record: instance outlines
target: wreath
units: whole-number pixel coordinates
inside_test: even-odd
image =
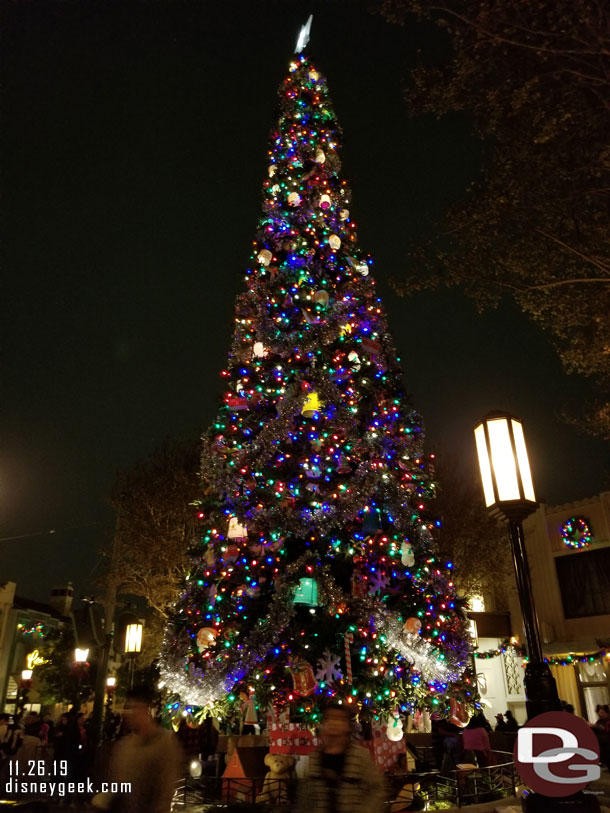
[[[569,519],[561,526],[560,530],[563,541],[566,546],[573,549],[581,549],[590,546],[592,539],[592,530],[587,520],[581,516],[577,516]]]

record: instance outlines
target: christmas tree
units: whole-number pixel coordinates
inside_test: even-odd
[[[229,715],[243,690],[253,691],[258,707],[289,708],[293,718],[314,722],[322,705],[332,698],[375,715],[395,715],[424,707],[445,714],[452,700],[472,701],[469,679],[463,677],[468,651],[465,617],[451,581],[451,566],[435,560],[433,537],[434,525],[425,508],[434,488],[424,459],[422,423],[403,392],[402,374],[371,273],[371,260],[361,252],[350,210],[350,190],[340,175],[339,147],[341,135],[324,79],[306,55],[296,56],[279,90],[279,120],[270,137],[268,176],[263,185],[263,208],[245,278],[246,290],[237,299],[233,343],[223,376],[225,392],[216,422],[203,440],[202,475],[206,493],[200,504],[201,541],[194,550],[190,575],[168,626],[161,661],[162,679],[187,704]]]

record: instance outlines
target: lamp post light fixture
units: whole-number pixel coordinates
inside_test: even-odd
[[[122,629],[124,630],[123,645],[123,649],[129,660],[129,689],[133,688],[133,684],[135,669],[135,661],[142,648],[143,630],[143,622],[132,612],[128,611],[122,615]]]
[[[528,655],[524,679],[528,720],[543,712],[561,710],[555,682],[548,665],[544,660],[538,622],[536,615],[526,551],[522,521],[537,509],[538,504],[536,500],[522,422],[508,413],[494,412],[486,416],[474,429],[475,441],[486,506],[490,514],[507,522],[520,606],[523,619]]]
[[[76,648],[74,652],[74,662],[78,664],[83,664],[88,662],[89,649],[80,648]]]
[[[114,692],[114,691],[116,687],[116,677],[112,676],[109,676],[106,681],[107,687],[107,692],[110,693]]]
[[[139,621],[127,624],[125,630],[125,645],[124,650],[126,654],[138,654],[141,650],[142,646],[143,624]]]
[[[32,685],[33,671],[30,667],[22,670],[20,683],[16,703],[16,713],[24,713],[26,703],[28,702],[28,692]]]

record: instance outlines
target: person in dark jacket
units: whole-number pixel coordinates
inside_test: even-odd
[[[383,809],[384,795],[383,781],[367,749],[351,741],[351,717],[348,708],[338,704],[328,706],[324,713],[321,729],[322,747],[311,755],[307,777],[300,783],[297,810],[301,813],[378,813]]]

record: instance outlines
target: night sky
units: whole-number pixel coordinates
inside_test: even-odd
[[[419,46],[442,54],[443,44],[433,29],[414,25],[401,30],[366,12],[366,3],[269,1],[144,3],[118,2],[23,2],[4,3],[4,128],[3,221],[5,228],[2,330],[2,436],[0,464],[0,581],[17,580],[19,593],[44,600],[52,586],[73,579],[78,594],[87,590],[114,520],[107,498],[117,471],[149,453],[165,437],[196,437],[214,416],[230,336],[234,296],[240,291],[258,215],[269,131],[275,117],[276,88],[286,73],[300,24],[314,11],[310,53],[327,79],[344,134],[343,170],[352,188],[361,246],[375,259],[374,271],[403,363],[406,385],[427,426],[427,450],[473,457],[472,425],[491,408],[506,408],[523,417],[539,495],[551,504],[579,499],[608,487],[609,446],[578,434],[558,418],[562,406],[575,407],[591,393],[583,381],[565,376],[547,339],[510,304],[481,317],[459,294],[443,292],[400,299],[389,289],[389,278],[404,268],[409,241],[478,175],[480,149],[466,117],[409,119],[401,94],[401,79]]]

